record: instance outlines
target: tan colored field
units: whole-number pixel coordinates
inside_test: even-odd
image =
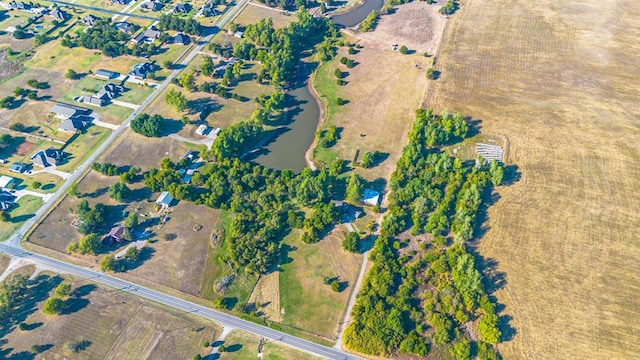
[[[499,188],[500,200],[489,209],[488,232],[477,248],[481,255],[495,263],[498,271],[505,274],[505,285],[495,292],[498,301],[505,305],[502,316],[512,318],[509,324],[514,330],[498,348],[506,359],[632,359],[640,355],[640,324],[637,320],[640,303],[640,243],[637,235],[640,222],[640,162],[638,120],[640,116],[640,42],[640,10],[636,1],[605,2],[592,0],[566,2],[505,0],[501,1],[463,1],[459,12],[452,16],[438,62],[442,73],[426,105],[449,109],[481,120],[482,132],[507,136],[510,142],[509,163],[517,165],[520,179],[511,186]]]
[[[264,18],[271,18],[274,26],[276,28],[284,27],[290,23],[296,20],[295,15],[288,15],[282,14],[280,9],[267,9],[260,6],[261,4],[249,3],[233,22],[239,25],[245,26],[249,24],[253,24]]]
[[[224,345],[228,350],[220,354],[219,360],[252,360],[257,358],[259,341],[259,337],[249,333],[237,330],[233,330],[224,340]],[[268,360],[302,360],[317,359],[319,358],[309,354],[280,344],[276,342],[269,342],[263,343],[263,359]]]
[[[381,50],[365,47],[354,55],[348,55],[342,48],[337,58],[346,56],[359,64],[349,70],[336,59],[321,66],[314,78],[314,84],[329,106],[327,113],[329,118],[325,121],[325,125],[332,124],[341,129],[340,138],[331,150],[336,150],[343,159],[351,161],[360,149],[360,157],[367,151],[381,151],[389,154],[388,158],[379,165],[369,169],[362,169],[361,174],[371,181],[380,178],[388,179],[406,141],[406,135],[411,127],[415,109],[420,106],[426,84],[425,69],[431,61],[421,55],[404,55],[388,50]],[[350,74],[344,79],[349,83],[344,86],[336,86],[335,68]],[[331,108],[335,103],[337,97],[347,99],[350,103],[338,107],[334,114]],[[336,155],[324,156],[326,162],[328,157],[332,158]]]
[[[265,317],[272,321],[279,322],[283,321],[280,309],[280,296],[279,273],[275,271],[264,275],[261,275],[254,288],[248,300],[249,303],[260,303],[261,305],[259,311],[263,313]]]
[[[219,329],[215,324],[183,313],[179,313],[139,298],[81,280],[70,278],[63,279],[58,276],[49,273],[37,276],[38,283],[30,292],[30,297],[36,302],[35,306],[25,306],[18,320],[27,324],[27,330],[19,330],[16,325],[12,326],[10,331],[2,334],[3,350],[9,350],[2,355],[27,355],[32,345],[45,345],[46,350],[36,358],[59,359],[65,358],[84,359],[139,359],[143,358],[166,359],[187,359],[196,354],[207,355],[206,349],[201,346],[204,341],[211,341],[217,337]],[[77,293],[67,300],[67,314],[55,316],[45,316],[40,309],[42,305],[58,283],[63,280],[70,282]],[[77,353],[71,352],[63,347],[66,341],[78,342],[87,341],[85,349]]]
[[[390,50],[393,44],[403,45],[407,46],[410,51],[412,50],[422,55],[426,52],[433,55],[436,51],[442,39],[443,32],[446,22],[446,17],[438,12],[441,6],[434,4],[430,5],[425,2],[421,1],[419,2],[413,2],[395,7],[395,13],[382,16],[379,21],[374,32],[360,33],[357,35],[363,45],[383,50]],[[445,2],[439,2],[442,6]]]

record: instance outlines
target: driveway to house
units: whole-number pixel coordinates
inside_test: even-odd
[[[120,125],[111,124],[100,120],[94,119],[92,122],[93,125],[110,129],[115,131],[119,129],[120,127]]]
[[[208,137],[198,140],[193,139],[185,137],[175,134],[170,134],[169,137],[185,142],[197,145],[205,145],[209,150],[216,138],[212,138]]]
[[[122,101],[116,100],[112,100],[111,102],[115,105],[116,105],[136,110],[139,108],[139,105],[134,104]]]
[[[53,193],[50,193],[46,194],[29,190],[25,189],[21,189],[23,190],[17,190],[12,194],[16,196],[16,200],[17,200],[27,195],[38,197],[42,199],[42,201],[46,203],[53,195]]]
[[[66,180],[71,177],[72,173],[65,172],[58,170],[54,167],[51,166],[46,168],[34,171],[28,174],[31,175],[42,173],[49,173],[57,176],[65,180]]]

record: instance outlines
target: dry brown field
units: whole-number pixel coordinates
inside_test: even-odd
[[[257,358],[259,342],[260,338],[252,334],[238,330],[234,330],[225,337],[224,344],[228,351],[221,353],[218,359],[223,360],[252,360]],[[263,359],[268,360],[310,360],[319,358],[302,351],[285,346],[278,343],[269,341],[264,343],[263,350]]]
[[[11,326],[9,331],[2,333],[3,349],[2,356],[21,358],[29,354],[31,345],[44,345],[48,349],[34,358],[41,359],[62,359],[66,358],[81,359],[140,359],[144,358],[165,359],[184,359],[191,358],[196,354],[207,355],[207,350],[201,345],[205,341],[212,342],[220,331],[217,325],[190,315],[176,312],[151,302],[99,285],[68,277],[64,278],[48,273],[42,273],[37,276],[38,285],[31,289],[29,304],[21,309],[17,320],[27,324],[27,330],[19,330],[17,325]],[[71,284],[76,293],[67,300],[67,307],[62,315],[48,316],[43,314],[41,308],[47,297],[54,293],[55,286],[63,280]],[[63,347],[66,341],[86,341],[87,347],[78,353],[71,352]]]
[[[290,23],[297,20],[296,19],[295,15],[289,15],[281,14],[280,9],[267,9],[260,6],[264,4],[257,3],[255,6],[251,3],[232,21],[239,25],[245,26],[249,24],[253,24],[264,18],[271,18],[274,26],[276,28],[284,27]]]
[[[491,1],[466,0],[449,24],[438,61],[438,68],[442,73],[425,103],[438,109],[447,108],[479,120],[483,133],[507,136],[510,145],[508,163],[517,165],[519,177],[512,185],[498,189],[500,199],[488,211],[488,231],[478,245],[478,252],[506,277],[494,294],[503,308],[501,315],[510,319],[506,341],[498,346],[505,359],[632,359],[640,355],[640,276],[640,244],[637,233],[640,222],[640,161],[638,120],[640,116],[640,9],[636,1],[523,1],[519,0]]]

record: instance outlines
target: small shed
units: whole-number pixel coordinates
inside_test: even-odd
[[[18,162],[11,164],[9,171],[10,170],[11,172],[22,173],[27,170],[28,165],[24,163]]]
[[[1,175],[3,176],[0,176],[0,188],[5,189],[9,188],[12,184],[15,184],[15,179],[11,177],[5,175]]]
[[[362,202],[366,205],[375,206],[379,204],[380,198],[380,192],[370,189],[365,189],[363,195]]]
[[[203,124],[201,125],[199,125],[195,132],[198,135],[203,136],[207,136],[205,135],[208,130],[209,129],[207,125]]]
[[[163,191],[157,200],[156,199],[156,204],[165,209],[170,207],[173,200],[171,196],[168,191],[164,191],[164,193]]]

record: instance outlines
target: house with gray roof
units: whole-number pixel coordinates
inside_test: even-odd
[[[134,66],[132,70],[129,74],[135,78],[140,79],[145,79],[147,75],[147,74],[151,73],[155,70],[155,66],[151,63],[139,63]]]
[[[16,197],[12,194],[11,193],[2,191],[1,193],[0,191],[0,210],[5,211],[10,209],[14,206]]]
[[[116,29],[121,31],[127,34],[131,34],[135,32],[139,27],[131,23],[125,22],[118,22],[113,25]]]
[[[62,10],[58,8],[54,8],[56,9],[51,10],[49,14],[49,16],[50,16],[59,21],[63,21],[68,16],[67,13]]]
[[[91,114],[91,110],[63,103],[56,103],[50,110],[51,113],[54,113],[56,118],[63,119],[67,119],[74,116],[87,115]]]
[[[29,11],[33,8],[32,7],[30,4],[23,2],[22,1],[18,2],[14,0],[9,3],[10,8],[14,10]]]
[[[87,118],[81,117],[71,117],[73,118],[66,119],[59,124],[58,130],[66,132],[76,132],[80,131],[86,127],[89,122]]]
[[[57,166],[60,162],[63,156],[63,152],[59,150],[53,148],[49,148],[45,150],[40,150],[31,157],[32,163],[37,166],[45,168],[52,166]]]
[[[183,33],[177,33],[172,39],[173,42],[177,44],[185,45],[189,44],[191,40],[189,36]]]
[[[100,19],[95,16],[90,14],[88,15],[86,15],[82,20],[83,23],[88,26],[92,26]]]
[[[95,71],[94,76],[106,79],[112,79],[116,78],[120,75],[119,73],[103,69],[100,69]]]
[[[141,6],[141,8],[154,11],[158,11],[163,8],[163,4],[157,1],[146,1],[148,2],[144,2]]]
[[[180,14],[178,13],[187,14],[191,9],[191,5],[187,3],[180,3],[176,5],[173,10],[173,13]]]

